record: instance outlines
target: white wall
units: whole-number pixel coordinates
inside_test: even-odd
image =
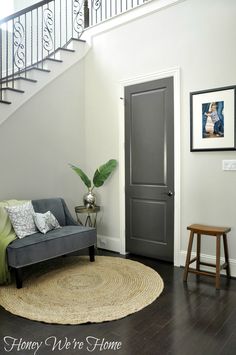
[[[14,7],[13,0],[9,0],[3,4],[3,1],[0,5],[0,19],[1,19],[7,16],[12,14],[14,11]]]
[[[29,199],[59,196],[64,197],[72,212],[75,205],[81,204],[81,195],[84,191],[80,178],[69,168],[68,163],[79,164],[85,169],[84,108],[84,66],[83,60],[76,64],[28,101],[0,126],[0,164],[1,168],[0,181],[0,200],[13,198],[20,199]]]
[[[230,257],[236,263],[236,223],[235,212],[236,190],[235,186],[236,172],[222,172],[222,159],[236,159],[236,152],[190,152],[190,135],[189,92],[220,87],[236,84],[236,67],[235,62],[236,48],[234,44],[236,37],[236,24],[235,20],[236,6],[235,0],[187,0],[180,3],[126,24],[101,33],[92,38],[92,49],[86,58],[86,73],[85,100],[86,114],[85,118],[86,126],[86,159],[92,168],[110,157],[119,158],[119,114],[120,102],[119,81],[142,75],[146,75],[174,67],[180,67],[181,73],[181,120],[180,124],[181,132],[181,248],[182,263],[184,261],[188,238],[186,226],[192,223],[203,223],[215,225],[232,226],[232,231],[229,238]],[[124,192],[119,190],[119,174],[115,173],[110,181],[99,193],[104,212],[100,225],[99,234],[113,238],[117,246],[120,236],[119,225],[120,221],[119,208],[119,198]],[[203,253],[209,256],[215,255],[215,245],[214,240],[203,241]],[[118,169],[124,169],[123,165]]]
[[[19,11],[25,8],[35,4],[36,3],[40,1],[38,0],[13,0],[14,6],[14,12]]]

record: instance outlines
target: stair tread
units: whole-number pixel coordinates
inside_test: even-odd
[[[19,93],[23,93],[26,92],[22,90],[9,87],[4,87],[6,88],[1,88],[1,91],[6,91],[7,90]]]
[[[70,52],[75,52],[75,50],[74,49],[70,49],[62,47],[59,47],[58,50],[62,50]]]
[[[71,41],[76,41],[84,43],[86,43],[86,41],[81,39],[75,38],[71,38],[70,42]]]
[[[45,58],[44,61],[48,60],[61,63],[64,61],[60,59],[53,58],[47,57],[49,58]]]
[[[23,77],[19,77],[12,79],[15,80],[23,80],[35,83],[37,82],[37,80]]]
[[[11,102],[9,101],[4,100],[0,100],[0,103],[7,104],[11,104]]]
[[[30,70],[36,70],[44,72],[49,72],[47,73],[51,72],[51,70],[42,68],[34,67],[29,69]]]

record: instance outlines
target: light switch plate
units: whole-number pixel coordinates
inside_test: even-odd
[[[228,170],[232,171],[236,170],[236,160],[223,160],[222,163],[222,169],[225,170],[230,171]]]

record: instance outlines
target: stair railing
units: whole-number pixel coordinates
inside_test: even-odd
[[[32,80],[28,78],[28,71],[33,68],[38,70],[47,71],[44,67],[44,62],[48,57],[52,60],[56,60],[56,53],[58,49],[65,49],[71,40],[80,38],[85,27],[89,24],[88,15],[88,0],[44,0],[12,15],[0,20],[0,101],[3,101],[3,90],[21,91],[15,88],[15,82],[17,79]]]
[[[44,67],[45,58],[57,61],[56,56],[58,49],[68,50],[67,47],[71,40],[79,40],[85,28],[95,25],[145,3],[151,0],[43,0],[12,15],[0,20],[0,102],[11,103],[4,100],[4,90],[10,90],[18,92],[23,92],[15,87],[16,80],[22,80],[35,81],[28,77],[28,72],[33,69],[44,71],[48,71]]]
[[[105,21],[116,16],[128,11],[151,0],[90,0],[89,2],[88,0],[89,14],[89,25],[90,27]]]

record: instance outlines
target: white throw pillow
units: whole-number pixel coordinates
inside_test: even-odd
[[[34,221],[33,216],[34,210],[31,201],[25,203],[20,205],[10,206],[6,206],[5,208],[9,216],[11,222],[16,234],[19,238],[24,238],[24,237],[38,232],[37,231]]]
[[[33,215],[34,221],[38,229],[41,233],[45,234],[49,231],[54,229],[61,228],[55,216],[49,211],[45,212],[47,213],[34,213]]]

